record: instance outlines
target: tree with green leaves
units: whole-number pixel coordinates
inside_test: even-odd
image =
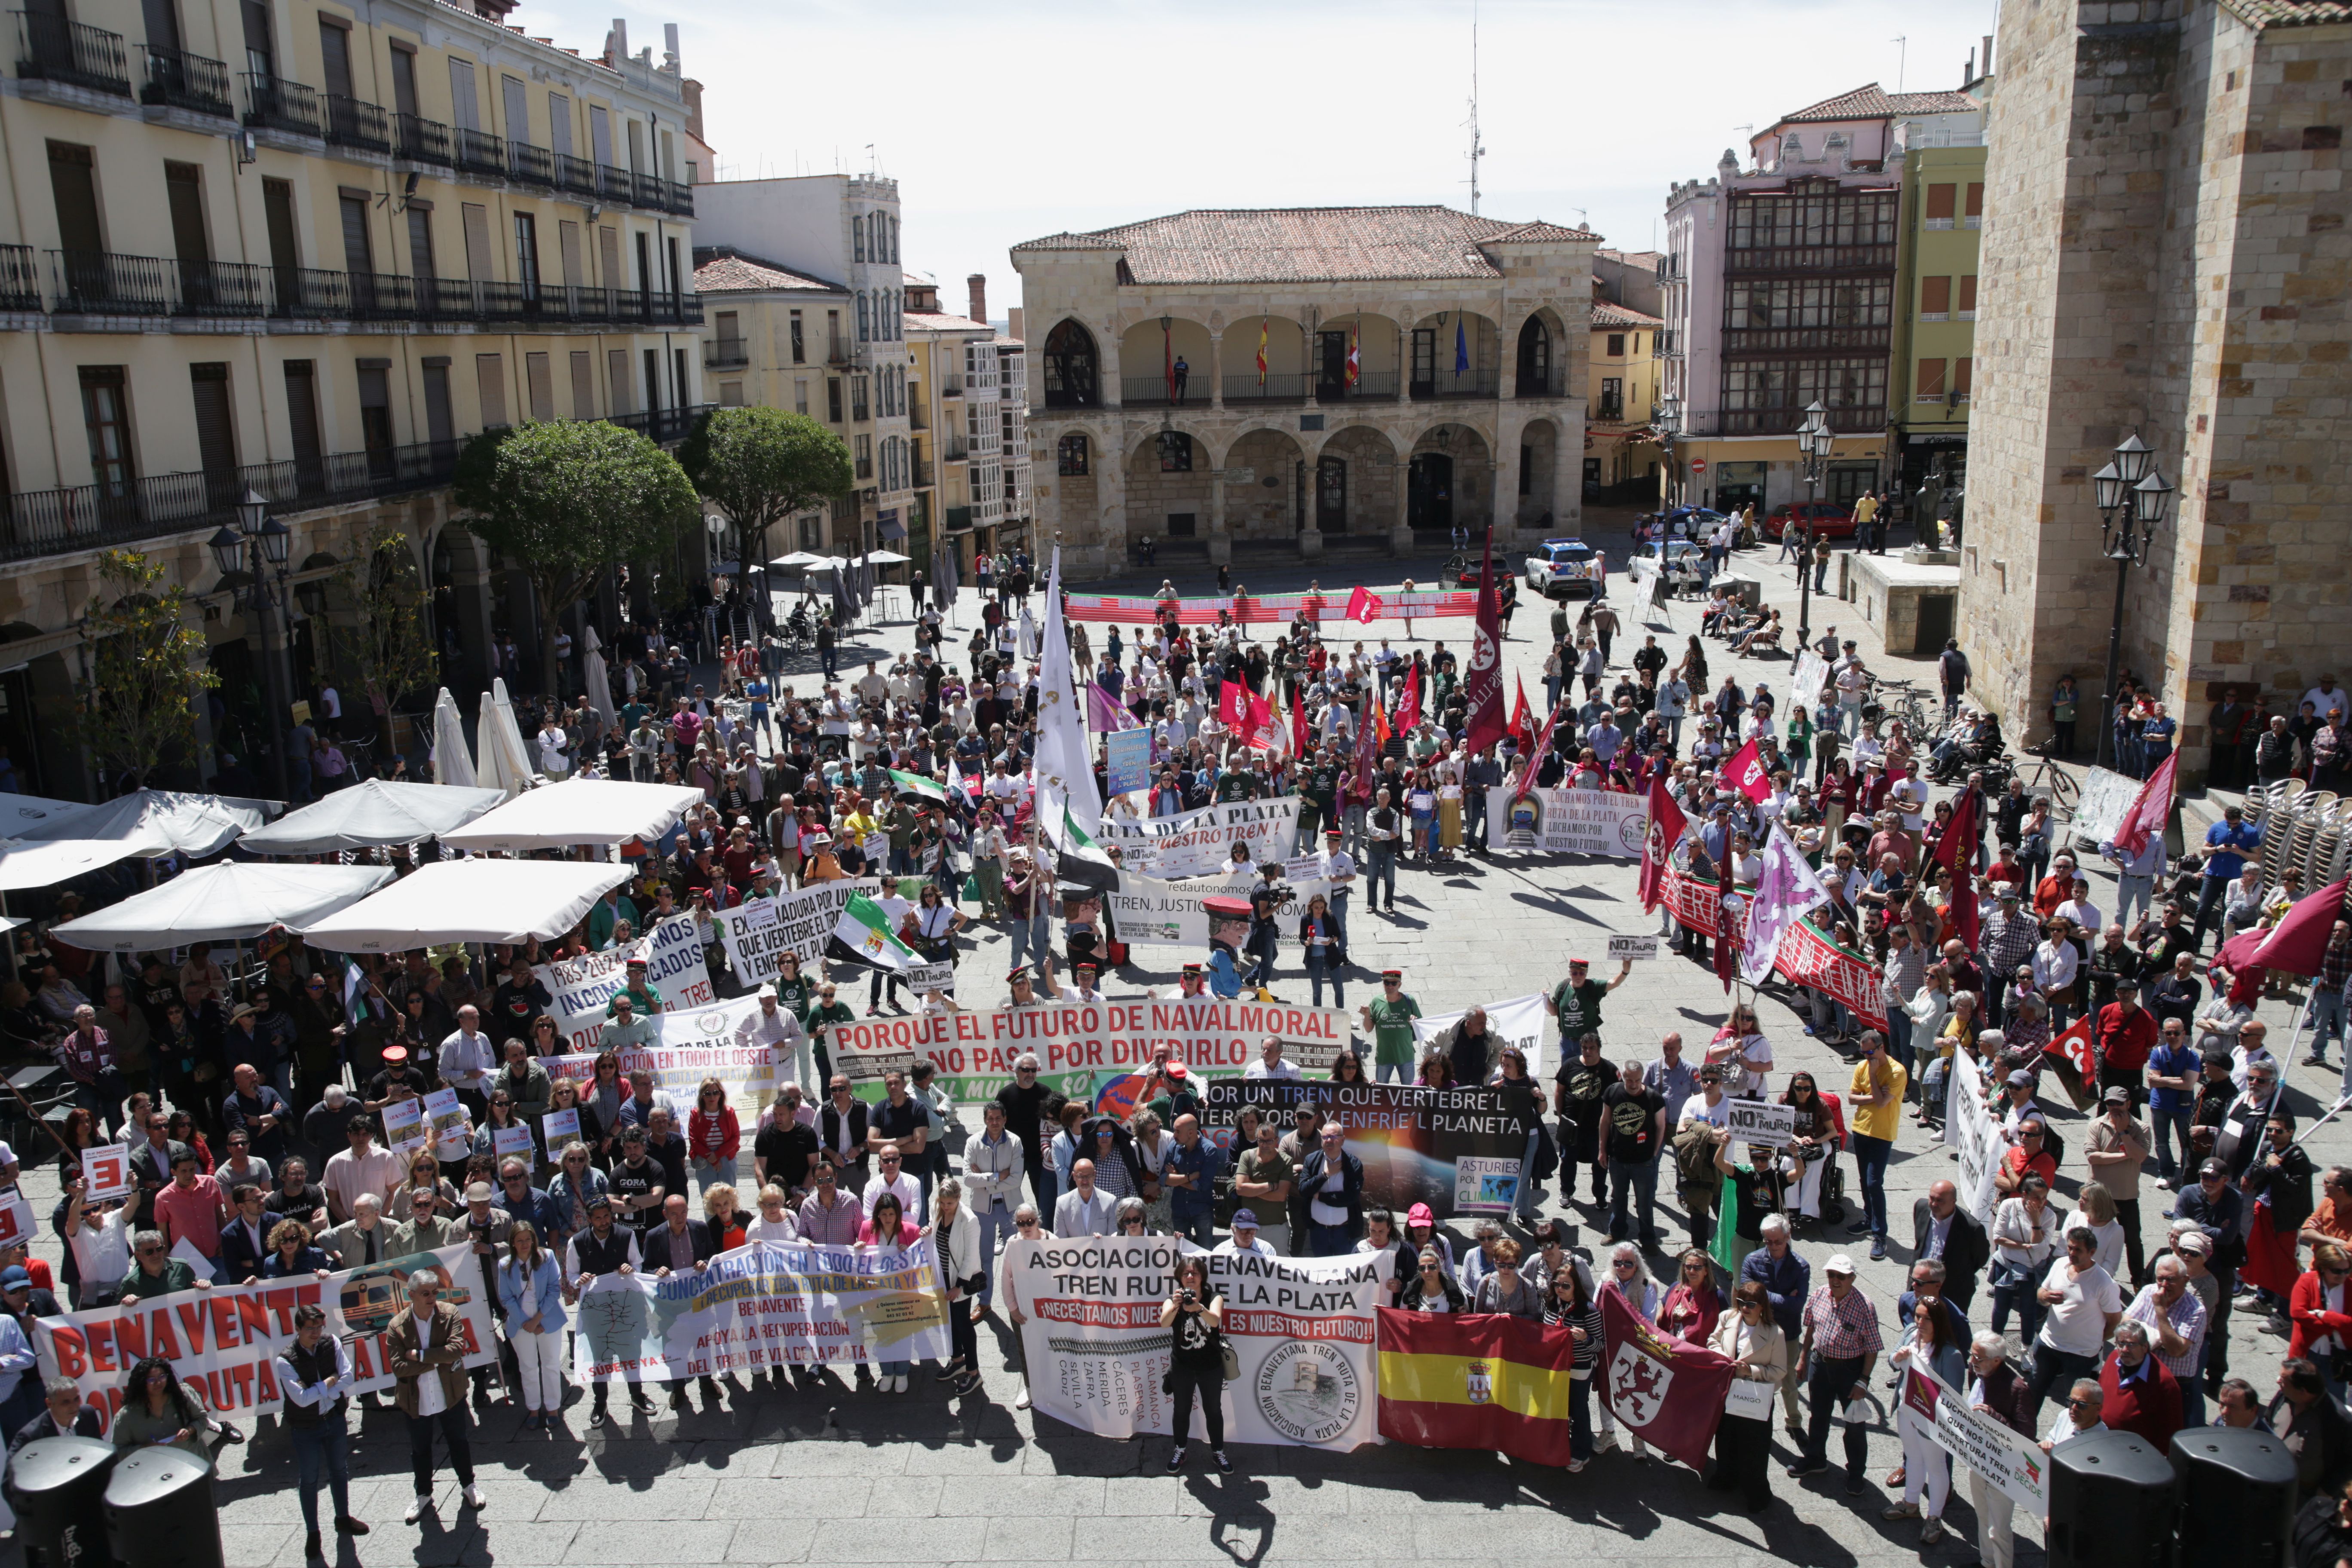
[[[393,730],[393,706],[402,695],[436,684],[440,662],[425,616],[425,595],[415,547],[404,529],[386,522],[371,534],[355,555],[340,565],[329,582],[335,609],[351,613],[352,624],[345,626],[331,616],[324,620],[333,655],[351,674],[375,718],[379,743],[389,759],[396,743]]]
[[[502,552],[531,582],[540,607],[541,653],[548,690],[557,696],[556,619],[564,608],[589,593],[601,574],[623,563],[655,560],[700,513],[694,488],[676,459],[641,434],[603,420],[528,425],[482,433],[470,441],[455,468],[453,496],[469,513],[463,525]]]
[[[76,718],[79,740],[110,772],[127,775],[131,788],[145,788],[152,773],[174,752],[194,753],[197,737],[194,695],[219,685],[219,676],[205,664],[205,638],[187,616],[189,597],[183,585],[166,583],[163,565],[136,552],[110,549],[98,563],[101,586],[84,612],[83,627],[91,646]]]
[[[768,531],[793,515],[847,492],[855,483],[850,451],[840,437],[814,419],[772,407],[730,407],[711,410],[699,418],[679,451],[679,461],[702,495],[719,505],[737,528],[745,572],[769,559]]]

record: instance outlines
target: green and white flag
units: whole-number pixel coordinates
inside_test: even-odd
[[[905,971],[924,961],[895,933],[886,912],[876,900],[860,894],[852,896],[842,910],[828,943],[827,959],[883,970]]]
[[[1045,796],[1048,808],[1039,814],[1039,832],[1055,851],[1058,879],[1100,891],[1116,891],[1120,886],[1120,869],[1100,845],[1079,826],[1076,814],[1066,802],[1054,799],[1049,792]]]
[[[887,774],[898,793],[901,795],[916,795],[944,804],[947,799],[945,788],[937,781],[920,774],[887,770]]]

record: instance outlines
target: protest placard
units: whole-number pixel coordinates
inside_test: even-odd
[[[1987,1105],[1976,1067],[1966,1058],[1956,1055],[1947,1073],[1947,1145],[1959,1161],[1956,1182],[1959,1201],[1979,1222],[1990,1225],[2000,1197],[1993,1183],[2006,1146],[1998,1120]]]
[[[1211,934],[1204,900],[1211,898],[1245,897],[1262,879],[1255,876],[1207,876],[1172,882],[1134,873],[1122,876],[1120,888],[1105,894],[1119,937],[1133,945],[1174,946],[1204,952]],[[1285,879],[1293,894],[1276,917],[1283,931],[1294,931],[1310,899],[1318,894],[1329,897],[1330,883],[1318,875],[1297,879]],[[1319,857],[1313,863],[1320,870]]]
[[[1498,1061],[1501,1045],[1516,1045],[1525,1055],[1530,1078],[1546,1079],[1544,1047],[1548,1017],[1543,994],[1530,994],[1481,1005],[1486,1012],[1487,1030],[1498,1042],[1488,1054],[1491,1061]],[[1431,1044],[1462,1020],[1467,1011],[1417,1018],[1412,1023],[1416,1049]]]
[[[454,1087],[444,1086],[434,1089],[424,1097],[424,1110],[430,1130],[436,1158],[445,1161],[464,1160],[470,1148],[470,1130],[468,1115]]]
[[[1517,797],[1507,785],[1488,790],[1488,819],[1503,828],[1491,838],[1494,853],[1559,853],[1619,858],[1639,858],[1647,831],[1647,796],[1592,789],[1538,789]]]
[[[541,1135],[552,1159],[555,1151],[560,1151],[566,1143],[580,1139],[579,1111],[575,1109],[548,1111],[541,1119]]]
[[[1126,820],[1106,819],[1097,836],[1097,842],[1119,848],[1123,869],[1165,879],[1223,872],[1232,866],[1231,850],[1234,842],[1247,843],[1252,862],[1286,859],[1294,853],[1299,800],[1294,795],[1272,799],[1217,804],[1169,817]]]
[[[630,945],[558,963],[535,966],[532,973],[553,998],[549,1011],[571,1049],[592,1049],[605,1019],[610,1000],[627,983],[626,963],[630,958],[644,958],[647,964],[646,979],[668,1008],[701,1006],[714,1001],[702,940],[693,915],[682,913],[656,925],[641,940]]]
[[[1940,1447],[2038,1519],[2049,1512],[2047,1473],[2048,1458],[2032,1439],[2013,1430],[1991,1413],[1972,1407],[1962,1395],[1930,1373],[1908,1368],[1903,1399],[1916,1411],[1930,1418],[1927,1435]]]
[[[1535,1128],[1532,1094],[1517,1107],[1504,1089],[1483,1088],[1444,1089],[1317,1080],[1217,1079],[1203,1086],[1203,1123],[1224,1144],[1243,1107],[1258,1108],[1262,1118],[1290,1127],[1298,1106],[1313,1106],[1326,1121],[1339,1121],[1347,1130],[1346,1151],[1362,1163],[1364,1202],[1402,1214],[1424,1202],[1439,1215],[1512,1213],[1529,1134]]]
[[[1115,795],[1146,788],[1150,786],[1152,731],[1139,728],[1116,732],[1108,736],[1106,742],[1108,767],[1108,794]]]
[[[1734,1145],[1753,1144],[1777,1149],[1789,1147],[1795,1136],[1796,1106],[1770,1101],[1735,1097],[1725,1100],[1726,1124]]]
[[[1655,960],[1659,955],[1660,939],[1656,934],[1643,935],[1612,935],[1607,939],[1605,959],[1609,963]]]
[[[424,1121],[425,1106],[422,1100],[411,1098],[385,1102],[382,1111],[387,1146],[396,1152],[406,1154],[425,1146],[429,1140]]]
[[[130,1149],[119,1143],[110,1142],[103,1145],[83,1149],[81,1156],[82,1174],[84,1184],[83,1200],[87,1205],[121,1200],[129,1197],[134,1184],[128,1164]]]
[[[2142,781],[2106,768],[2093,767],[2081,776],[2079,797],[2072,810],[2066,835],[2078,845],[2095,848],[2111,841],[2142,788]]]
[[[741,905],[718,913],[721,938],[730,967],[742,985],[754,986],[775,978],[780,973],[782,953],[793,952],[805,966],[823,952],[851,896],[877,897],[879,882],[871,879],[842,879]]]
[[[518,1125],[510,1128],[494,1129],[492,1139],[494,1156],[501,1163],[509,1156],[519,1157],[528,1162],[535,1158],[537,1149],[530,1127]]]
[[[0,1250],[21,1245],[30,1247],[37,1237],[37,1222],[33,1209],[19,1189],[11,1189],[4,1195],[0,1195]]]

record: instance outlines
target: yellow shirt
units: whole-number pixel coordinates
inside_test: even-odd
[[[1849,1124],[1853,1132],[1892,1143],[1896,1140],[1902,1120],[1904,1093],[1908,1080],[1905,1068],[1890,1058],[1885,1067],[1881,1081],[1889,1093],[1886,1105],[1874,1108],[1868,1102],[1873,1093],[1872,1065],[1867,1059],[1857,1065],[1853,1075],[1849,1103]]]
[[[1853,510],[1856,524],[1866,525],[1874,520],[1878,504],[1874,498],[1865,497],[1855,504]]]

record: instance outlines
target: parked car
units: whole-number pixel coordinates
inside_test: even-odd
[[[1827,501],[1815,501],[1804,503],[1786,503],[1773,510],[1759,526],[1766,537],[1778,542],[1792,520],[1802,518],[1817,538],[1852,538],[1857,533],[1852,506]]]
[[[1576,593],[1591,594],[1600,567],[1593,550],[1579,539],[1547,539],[1524,560],[1523,576],[1529,590],[1553,597],[1565,597]]]
[[[1633,555],[1638,559],[1663,559],[1668,595],[1672,598],[1687,593],[1704,594],[1710,581],[1705,547],[1687,540],[1677,539],[1662,542],[1651,541],[1637,547]]]
[[[1637,534],[1652,537],[1663,532],[1664,536],[1675,539],[1702,540],[1725,520],[1725,514],[1708,509],[1685,506],[1674,508],[1643,517]]]

